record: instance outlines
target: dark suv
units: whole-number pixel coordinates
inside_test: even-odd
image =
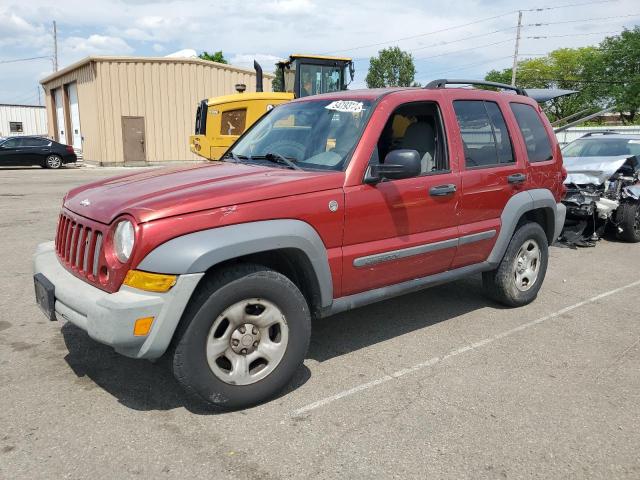
[[[0,140],[0,167],[7,166],[31,166],[36,165],[52,169],[57,169],[65,164],[77,162],[77,157],[72,146],[61,144],[45,137],[37,136],[14,136]]]

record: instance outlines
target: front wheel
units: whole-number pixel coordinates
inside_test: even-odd
[[[209,403],[228,409],[245,408],[262,402],[276,395],[291,379],[304,360],[310,339],[311,325],[308,305],[298,288],[286,277],[268,268],[257,265],[239,265],[227,269],[209,278],[186,310],[173,358],[174,375],[184,388]]]
[[[548,242],[545,232],[538,223],[525,223],[516,230],[497,269],[483,273],[483,289],[488,296],[498,302],[510,307],[522,306],[530,303],[536,298],[545,277],[548,261]]]
[[[617,236],[621,239],[628,242],[635,243],[640,242],[640,202],[622,202],[619,206],[616,212],[616,222],[620,229],[621,229]]]
[[[48,155],[45,160],[45,167],[49,169],[58,169],[61,167],[62,163],[62,159],[60,156],[51,154],[53,155]]]

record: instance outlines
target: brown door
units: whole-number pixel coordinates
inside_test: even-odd
[[[145,146],[145,140],[144,117],[128,117],[122,116],[122,122],[124,157],[124,165],[140,165],[146,163]]]

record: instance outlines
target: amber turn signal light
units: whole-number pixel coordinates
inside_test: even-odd
[[[154,292],[166,292],[175,285],[177,279],[177,275],[170,275],[153,273],[135,270],[129,270],[124,280],[123,284],[128,286],[147,291]]]
[[[146,336],[149,332],[154,321],[154,317],[144,317],[136,320],[134,324],[134,336]]]

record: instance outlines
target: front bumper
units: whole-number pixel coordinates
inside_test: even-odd
[[[34,273],[42,273],[55,287],[55,315],[58,320],[67,320],[87,332],[90,337],[101,343],[111,346],[119,353],[129,357],[152,359],[158,358],[166,351],[184,310],[203,273],[179,275],[177,282],[168,292],[162,293],[147,292],[123,285],[118,292],[110,293],[101,290],[83,281],[66,270],[60,263],[55,253],[53,241],[39,245],[33,259],[34,265]],[[134,336],[133,329],[136,318],[154,316],[152,328],[147,336]]]
[[[567,210],[566,206],[562,203],[556,203],[556,210],[554,230],[554,237],[552,243],[556,242],[560,236],[562,232],[566,219]]]

